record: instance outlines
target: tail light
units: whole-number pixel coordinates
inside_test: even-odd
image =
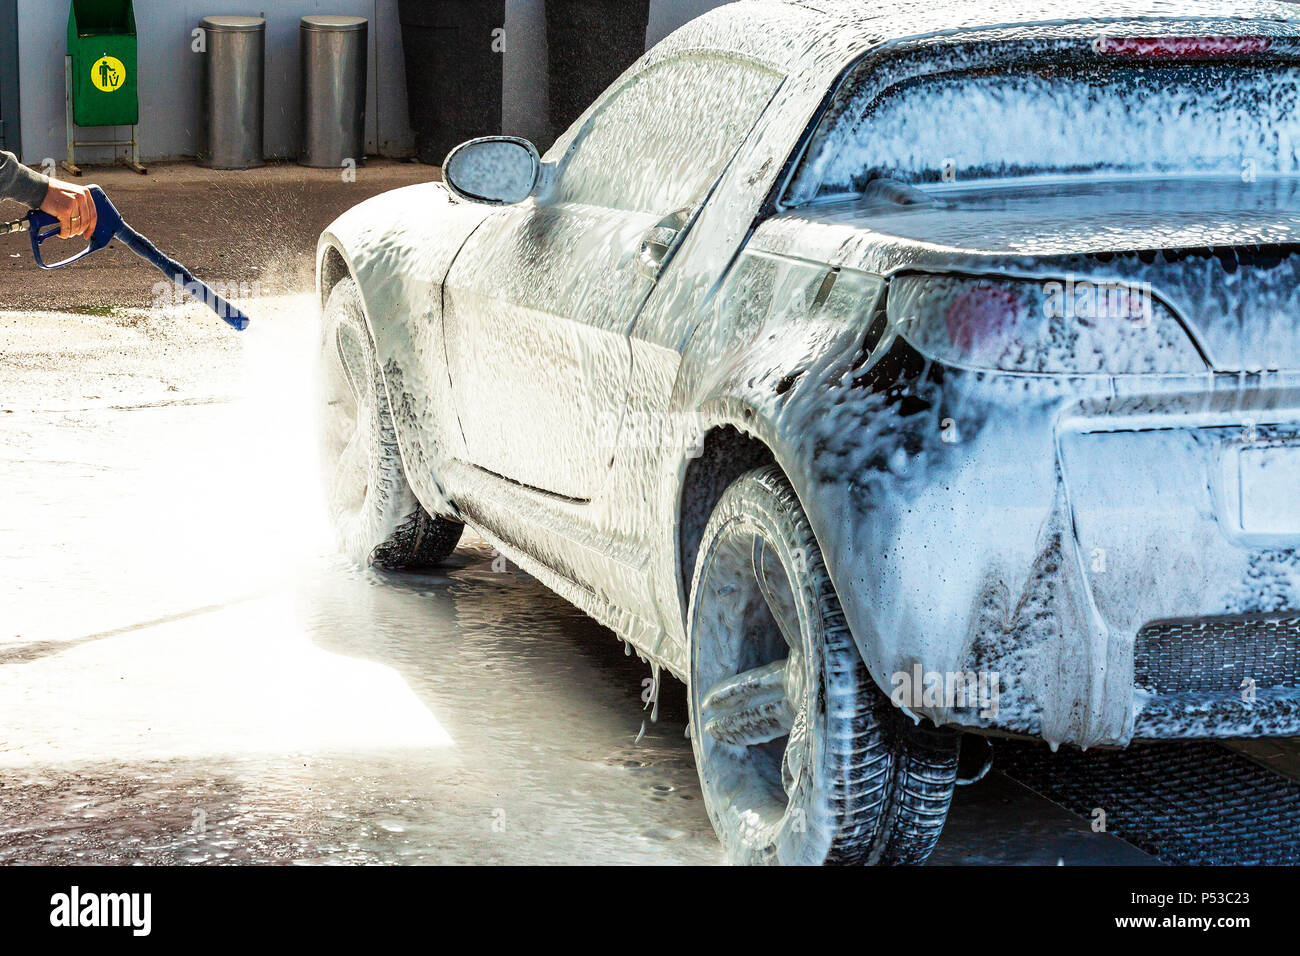
[[[1009,335],[1013,335],[1022,322],[1025,305],[1015,291],[1003,285],[990,282],[978,282],[968,286],[956,294],[946,310],[945,317],[950,341],[965,354],[974,355],[984,352],[988,345],[1002,341]]]
[[[886,308],[892,324],[918,351],[945,364],[978,369],[1051,374],[1119,374],[1201,372],[1207,366],[1175,316],[1144,285],[1073,277],[1040,281],[971,276],[912,273],[891,278]]]
[[[1260,54],[1270,49],[1272,38],[1260,36],[1165,36],[1161,37],[1102,37],[1093,42],[1094,50],[1100,54],[1133,58],[1167,60],[1192,59],[1210,59]]]

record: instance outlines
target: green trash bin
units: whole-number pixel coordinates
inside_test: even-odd
[[[137,66],[138,60],[136,26],[131,0],[72,0],[68,23],[68,54],[71,59],[71,88],[74,123],[79,126],[135,126],[139,120]]]

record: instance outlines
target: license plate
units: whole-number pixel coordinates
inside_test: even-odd
[[[1266,535],[1300,535],[1300,446],[1292,444],[1246,446],[1239,448],[1240,527],[1244,533]]]

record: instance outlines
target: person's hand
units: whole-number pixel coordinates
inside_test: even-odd
[[[93,198],[87,188],[51,178],[45,199],[39,208],[58,219],[61,227],[60,238],[69,239],[79,236],[90,241],[96,226],[97,213]]]

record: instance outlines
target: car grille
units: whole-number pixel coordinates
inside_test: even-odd
[[[1300,614],[1167,620],[1148,624],[1138,633],[1135,645],[1135,684],[1157,693],[1207,692],[1212,693],[1239,692],[1244,679],[1251,678],[1257,688],[1300,687]]]

